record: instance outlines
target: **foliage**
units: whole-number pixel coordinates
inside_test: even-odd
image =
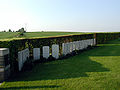
[[[96,39],[98,44],[105,43],[107,41],[116,39],[120,37],[120,33],[116,32],[118,33],[96,33]]]
[[[12,32],[11,28],[10,30],[9,28],[8,32]]]
[[[3,83],[0,87],[1,90],[27,90],[25,89],[32,90],[119,90],[120,86],[120,52],[119,54],[120,48],[120,44],[119,40],[114,40],[116,41],[107,42],[106,44],[102,44],[98,45],[100,47],[87,51],[86,51],[78,55],[67,59],[50,62],[41,64],[39,64],[33,68],[33,70],[28,72],[28,71],[20,73],[17,74],[19,75]]]
[[[17,31],[15,32],[19,32],[18,38],[19,37],[25,36],[24,35],[25,31],[26,32],[24,28],[22,28]]]
[[[20,32],[25,33],[26,32],[24,28],[22,28],[17,31],[15,32]]]

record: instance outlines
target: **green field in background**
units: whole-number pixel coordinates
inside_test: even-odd
[[[17,39],[30,38],[38,38],[51,37],[61,36],[70,35],[75,35],[78,34],[76,35],[83,34],[87,34],[89,33],[75,32],[27,32],[23,34],[25,35],[21,37],[17,37],[19,36],[19,32],[0,32],[0,40],[6,40],[13,39]]]

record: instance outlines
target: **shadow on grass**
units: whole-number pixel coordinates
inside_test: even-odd
[[[89,56],[85,56],[77,55],[78,56],[74,56],[68,59],[55,61],[42,64],[37,64],[39,65],[35,66],[33,70],[31,71],[20,73],[15,77],[13,79],[9,80],[9,82],[16,81],[29,81],[44,80],[50,80],[61,79],[74,78],[83,77],[87,77],[89,76],[85,73],[88,72],[103,72],[110,71],[110,70],[102,66],[102,64],[96,62],[91,60],[90,58],[89,60]]]
[[[58,88],[62,86],[50,85],[48,86],[30,86],[18,87],[10,87],[4,88],[0,88],[0,90],[16,90],[29,89],[37,89],[40,88],[38,89],[42,88],[40,89],[45,88],[52,88],[50,89],[54,88]]]

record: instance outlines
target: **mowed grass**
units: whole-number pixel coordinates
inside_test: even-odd
[[[30,38],[39,38],[52,37],[60,36],[71,35],[75,35],[78,34],[76,35],[83,34],[87,34],[89,33],[75,32],[28,32],[24,33],[24,36],[20,36],[19,38],[19,32],[0,32],[0,40],[4,40],[13,39],[17,39]]]
[[[120,90],[120,40],[115,40],[104,44],[100,44],[99,47],[85,51],[78,55],[71,57],[67,59],[49,62],[41,64],[36,65],[31,71],[27,71],[19,74],[18,76],[13,79],[9,80],[5,82],[0,86],[0,90],[44,90],[92,90]]]

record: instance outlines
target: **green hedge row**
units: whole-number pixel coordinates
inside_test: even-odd
[[[99,44],[105,43],[107,41],[117,39],[120,37],[120,33],[118,32],[114,33],[96,33],[96,43]]]
[[[74,35],[64,36],[58,37],[42,38],[26,39],[15,40],[9,41],[0,41],[0,47],[3,48],[9,48],[10,50],[10,60],[11,68],[12,72],[18,71],[18,51],[20,51],[26,48],[29,48],[30,52],[30,56],[32,57],[33,52],[33,48],[41,48],[41,53],[42,51],[42,46],[50,46],[50,51],[51,49],[52,44],[59,44],[60,48],[60,56],[62,52],[62,43],[76,41],[81,40],[90,39],[94,38],[94,34],[83,34],[81,35]]]

